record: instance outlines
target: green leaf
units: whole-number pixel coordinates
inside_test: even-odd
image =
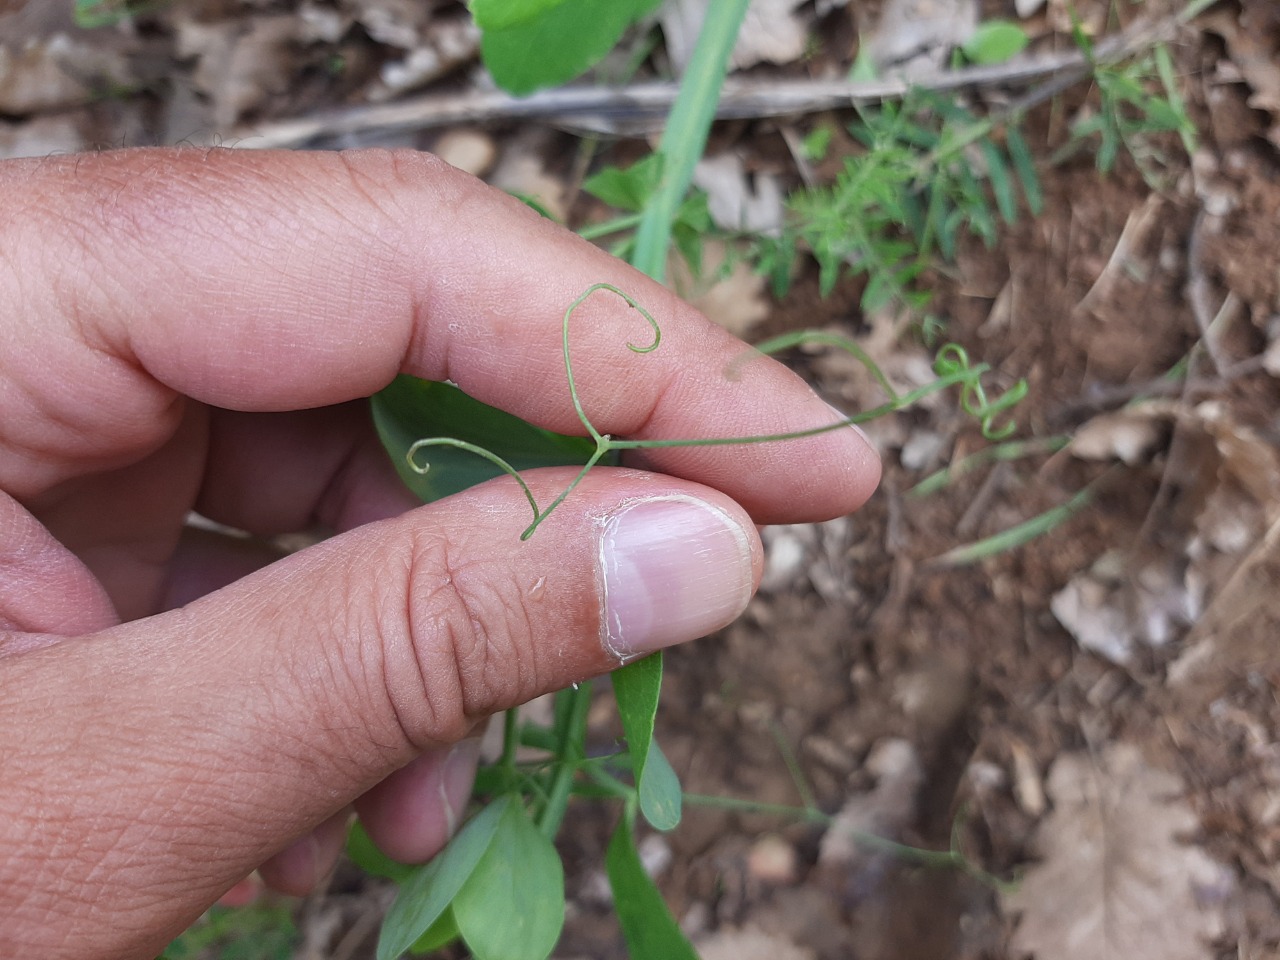
[[[619,920],[632,960],[697,960],[697,954],[680,929],[652,880],[645,871],[636,850],[629,818],[625,814],[612,837],[606,852],[605,864]]]
[[[494,801],[467,823],[434,860],[418,869],[400,889],[382,927],[376,954],[377,960],[394,960],[408,950],[435,924],[474,872],[491,846],[507,810],[518,805],[508,794]]]
[[[801,142],[801,153],[808,161],[819,162],[825,159],[829,150],[834,133],[834,127],[830,124],[823,124],[810,131]]]
[[[540,88],[562,84],[578,76],[603,58],[616,44],[631,24],[657,7],[659,0],[521,0],[518,14],[499,14],[492,10],[485,10],[485,17],[492,25],[486,28],[482,22],[481,54],[484,62],[498,85],[512,94],[524,95]],[[497,0],[491,0],[482,7],[506,6]]]
[[[1043,210],[1044,200],[1033,158],[1029,147],[1016,125],[1012,124],[1006,129],[1006,141],[1009,155],[1019,179],[1029,208],[1032,214],[1038,216]]]
[[[551,465],[582,465],[593,453],[595,444],[584,438],[565,436],[538,428],[512,415],[471,398],[451,385],[401,376],[373,397],[372,406],[375,425],[402,479],[424,501],[431,502],[502,474],[501,470],[487,460],[454,447],[434,447],[422,455],[432,466],[424,476],[410,469],[405,457],[413,442],[430,437],[445,436],[465,440],[495,452],[518,470]]]
[[[662,683],[662,659],[659,653],[632,663],[614,672],[612,680],[621,720],[645,817],[658,829],[669,830],[679,823],[680,811],[679,797],[671,801],[672,783],[678,796],[679,784],[665,757],[655,763],[653,758],[661,752],[654,749],[653,730]],[[652,785],[646,782],[651,775],[658,779]]]
[[[416,956],[425,955],[436,951],[458,939],[459,932],[451,909],[446,909],[430,928],[409,948],[409,952]]]
[[[998,209],[1006,224],[1013,224],[1017,217],[1017,204],[1014,186],[1009,169],[998,147],[989,139],[985,138],[979,142],[987,167],[987,175],[993,191]]]
[[[651,741],[650,748],[638,791],[640,808],[647,821],[656,829],[663,831],[674,829],[680,822],[682,811],[682,791],[678,777],[656,740]]]
[[[663,133],[659,151],[664,158],[663,177],[638,226],[631,260],[632,266],[659,282],[663,281],[673,221],[688,189],[695,166],[703,154],[732,52],[748,5],[748,0],[721,0],[708,6],[694,51]]]
[[[662,157],[658,154],[652,154],[624,169],[612,166],[604,168],[586,180],[582,185],[585,191],[608,205],[630,212],[640,212],[658,186],[661,177]]]
[[[230,908],[215,906],[166,948],[159,960],[203,960],[208,957],[215,957],[219,960],[289,960],[293,957],[301,939],[293,921],[291,908],[286,904],[260,901],[244,907]]]
[[[505,806],[491,844],[453,900],[452,910],[459,930],[475,960],[545,960],[557,943],[564,923],[565,909],[563,867],[555,847],[531,822],[520,804],[512,801]]]
[[[392,880],[399,884],[404,882],[414,873],[414,867],[394,861],[377,848],[369,837],[361,822],[357,820],[352,825],[348,835],[346,853],[349,859],[367,873]]]
[[[473,19],[482,30],[499,29],[509,27],[532,20],[553,8],[564,4],[567,0],[472,0],[468,3]]]
[[[995,19],[983,22],[961,48],[966,58],[974,64],[995,64],[1005,62],[1024,50],[1028,44],[1029,39],[1025,31],[1017,24],[1006,20]]]
[[[863,37],[859,37],[858,51],[847,79],[852,82],[870,82],[876,80],[878,76],[878,72],[870,50],[870,44],[863,41]]]

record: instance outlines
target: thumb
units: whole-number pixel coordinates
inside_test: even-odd
[[[371,524],[289,557],[179,610],[10,657],[5,662],[0,700],[0,753],[6,781],[0,813],[0,914],[18,918],[0,930],[0,956],[150,957],[240,877],[425,750],[457,741],[491,713],[612,669],[625,659],[705,634],[729,622],[744,608],[761,570],[761,547],[750,519],[736,504],[709,488],[661,475],[595,470],[527,542],[519,540],[530,507],[512,480],[498,480],[394,519]],[[573,474],[545,469],[528,477],[539,502],[547,503]]]

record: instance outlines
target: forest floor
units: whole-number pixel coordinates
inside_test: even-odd
[[[1035,108],[1025,126],[1043,181],[1044,212],[1009,225],[991,248],[974,240],[921,280],[946,337],[992,368],[998,388],[1025,377],[1030,391],[1013,412],[1019,438],[1042,443],[1039,454],[976,466],[924,497],[911,491],[927,475],[989,445],[951,396],[867,424],[885,464],[882,488],[859,514],[821,525],[769,529],[766,582],[743,618],[717,636],[670,654],[657,735],[690,794],[762,804],[751,811],[691,802],[677,831],[642,841],[669,904],[707,960],[897,960],[1006,957],[1251,958],[1280,956],[1280,217],[1280,12],[1269,2],[1221,3],[1170,37],[1179,88],[1198,133],[1192,157],[1175,135],[1157,139],[1158,177],[1144,177],[1127,154],[1103,177],[1088,149],[1062,157],[1070,125],[1096,94],[1086,82]],[[254,130],[279,134],[286,120],[419,96],[463,96],[478,83],[475,36],[449,2],[201,0],[93,31],[75,29],[66,4],[0,2],[0,157],[176,141],[253,146]],[[475,116],[443,128],[378,126],[335,134],[321,121],[302,146],[408,145],[432,150],[580,226],[600,213],[580,188],[587,171],[644,155],[644,139],[581,139],[561,125]],[[931,362],[914,319],[898,310],[861,311],[862,281],[848,277],[822,297],[816,267],[804,265],[780,301],[745,269],[718,283],[685,277],[687,294],[748,339],[809,327],[853,336],[898,384],[918,384]],[[713,133],[701,184],[759,210],[809,177],[828,180],[857,145],[839,134],[851,110],[722,122]],[[757,78],[844,76],[860,37],[882,36],[899,2],[806,3],[764,2],[756,35],[782,45],[798,29],[801,46],[744,69]],[[587,804],[573,808],[563,839],[571,906],[558,958],[625,957],[600,868],[613,812]],[[324,892],[297,906],[297,958],[369,958],[387,891],[344,868]],[[880,402],[864,369],[846,356],[800,350],[787,359],[835,405],[850,410]],[[988,18],[1024,9],[1034,56],[1072,47],[1064,2],[935,5]],[[948,552],[1071,503],[1070,516],[1030,542],[963,564]],[[1097,32],[1113,33],[1164,6],[1082,0],[1078,13]],[[838,132],[826,158],[807,165],[795,145],[824,123]],[[618,736],[610,698],[603,693],[592,716],[592,741],[606,746]],[[977,108],[1007,102],[1011,86],[995,84],[954,96]],[[858,838],[867,833],[916,848],[962,852],[947,863]]]

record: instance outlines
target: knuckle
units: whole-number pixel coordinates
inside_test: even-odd
[[[437,534],[421,533],[409,537],[408,555],[403,565],[404,636],[387,657],[387,681],[403,732],[417,746],[457,740],[465,736],[479,719],[528,699],[539,692],[534,623],[515,577],[499,560],[465,559],[449,541]]]

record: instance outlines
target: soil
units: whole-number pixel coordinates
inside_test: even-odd
[[[1280,159],[1255,69],[1232,63],[1231,23],[1244,23],[1280,50],[1280,25],[1251,3],[1219,5],[1214,33],[1185,28],[1172,50],[1200,143],[1190,159],[1172,136],[1156,143],[1169,159],[1154,185],[1127,159],[1101,177],[1087,152],[1050,167],[1066,136],[1064,114],[1085,104],[1088,90],[1036,110],[1028,136],[1044,170],[1045,212],[1011,226],[992,249],[967,243],[955,264],[927,278],[946,337],[989,366],[997,389],[1026,378],[1029,396],[1017,407],[1018,438],[1101,437],[1101,455],[1079,446],[971,470],[928,497],[910,493],[924,476],[988,445],[955,403],[938,403],[868,426],[886,465],[882,489],[860,513],[828,524],[766,531],[774,561],[746,616],[716,637],[670,653],[657,735],[689,793],[821,810],[844,826],[691,804],[676,832],[646,838],[668,904],[707,956],[931,960],[1073,955],[1028,947],[1035,906],[1016,909],[998,882],[1033,876],[1055,811],[1068,809],[1052,774],[1060,757],[1082,753],[1098,762],[1117,744],[1136,747],[1146,764],[1169,775],[1194,818],[1177,843],[1201,849],[1220,870],[1196,901],[1216,918],[1186,956],[1280,956],[1280,657],[1277,653],[1280,490],[1280,365],[1271,347],[1280,331]],[[162,140],[182,110],[203,118],[224,93],[203,87],[171,44],[175,29],[164,12],[119,42],[150,57],[141,102],[65,104],[10,114],[0,137],[13,144],[37,125],[72,119],[92,142]],[[806,267],[751,335],[814,327],[837,329],[883,349],[886,370],[909,371],[928,355],[903,317],[862,315],[857,280],[819,298],[815,269]],[[359,18],[338,43],[351,66],[340,82],[324,79],[322,58],[311,54],[259,74],[266,93],[247,95],[236,121],[296,115],[356,98],[395,51],[368,38]],[[561,841],[568,868],[570,916],[557,958],[625,957],[600,879],[612,811],[582,804]],[[576,139],[493,125],[480,131],[508,168],[513,154],[529,154],[576,218],[589,215]],[[783,134],[807,132],[819,118],[728,123],[712,139],[716,151],[737,151],[749,170],[799,183]],[[371,957],[371,938],[352,936],[352,920],[386,901],[344,871],[325,895],[299,909],[303,920],[339,911],[343,921],[307,957]],[[948,565],[946,553],[1059,507],[1088,486],[1092,502],[1041,537],[968,565]],[[826,397],[849,408],[868,401],[867,379],[849,364],[803,351],[789,359]],[[924,865],[906,854],[846,840],[850,828],[932,851],[957,845],[970,869]],[[265,22],[267,5],[203,4],[201,22]],[[1087,642],[1089,615],[1130,639],[1123,656]],[[593,713],[592,740],[605,749],[618,735],[606,692]],[[822,56],[844,57],[855,33],[842,18],[837,48],[785,69],[820,72]],[[1060,598],[1072,583],[1098,600],[1072,620]],[[271,78],[289,68],[307,79],[272,95]],[[1059,5],[1052,2],[1032,25],[1045,31]],[[602,159],[640,155],[633,140]],[[1185,360],[1188,378],[1165,377]]]

